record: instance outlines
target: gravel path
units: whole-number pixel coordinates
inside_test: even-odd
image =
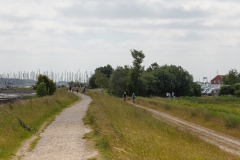
[[[136,104],[132,104],[135,105],[137,107],[142,108],[156,115],[161,117],[164,122],[168,123],[168,124],[180,129],[184,130],[199,137],[204,140],[219,147],[220,148],[225,151],[239,156],[240,159],[240,140],[229,136],[218,133],[214,131],[200,126],[183,120],[172,116],[168,114],[158,111],[142,106]]]
[[[46,128],[44,132],[40,134],[41,139],[33,150],[24,154],[23,160],[80,160],[84,160],[95,157],[98,155],[97,151],[90,151],[85,148],[87,148],[86,144],[86,140],[82,139],[84,134],[90,131],[83,123],[82,119],[85,115],[89,104],[91,101],[90,97],[86,96],[82,94],[77,94],[82,97],[82,101],[66,109]]]

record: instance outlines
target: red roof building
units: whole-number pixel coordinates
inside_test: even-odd
[[[217,75],[216,77],[211,80],[211,84],[221,84],[222,85],[223,84],[222,79],[224,75]]]

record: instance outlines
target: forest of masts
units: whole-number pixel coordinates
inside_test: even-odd
[[[49,71],[40,72],[40,70],[36,71],[27,72],[23,71],[24,72],[20,71],[16,73],[13,72],[0,74],[0,87],[6,86],[7,87],[12,86],[10,87],[26,86],[30,86],[35,84],[38,79],[38,77],[40,74],[45,75],[50,79],[54,81],[57,84],[61,82],[67,82],[65,83],[72,82],[77,82],[81,83],[88,84],[89,78],[90,78],[92,74],[90,71],[90,75],[86,72],[81,74],[80,69],[76,72],[67,72],[67,71],[60,73],[56,73],[52,71],[48,72]]]

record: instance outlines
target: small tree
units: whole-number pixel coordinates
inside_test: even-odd
[[[108,87],[109,81],[110,80],[106,77],[107,76],[102,73],[96,73],[96,76],[95,83],[97,86],[102,88],[103,86],[104,88]]]
[[[114,71],[111,76],[110,79],[110,83],[109,88],[111,93],[118,96],[122,96],[123,92],[127,92],[127,90],[128,76],[126,72],[128,68],[126,66],[125,70],[123,67],[118,66]]]
[[[227,75],[223,77],[223,83],[226,85],[233,85],[237,83],[240,83],[239,74],[237,70],[236,69],[233,69],[229,70],[229,71]]]
[[[132,51],[131,49],[131,53],[134,60],[133,61],[133,65],[132,70],[130,76],[130,80],[129,89],[130,93],[134,93],[133,92],[137,94],[138,96],[140,92],[140,86],[141,82],[140,78],[144,70],[144,67],[140,64],[144,61],[143,60],[145,57],[144,53],[142,51],[138,51],[133,49]]]
[[[36,83],[36,87],[33,88],[37,88],[40,83],[44,82],[46,86],[47,95],[53,95],[54,92],[56,92],[56,83],[52,82],[54,81],[50,79],[45,75],[41,75],[41,73],[38,77],[38,81]]]
[[[42,82],[38,85],[37,86],[36,92],[39,97],[42,97],[47,95],[46,84],[43,82]]]

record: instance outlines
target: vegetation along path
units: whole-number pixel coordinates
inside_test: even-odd
[[[90,97],[86,96],[82,94],[78,94],[82,97],[82,101],[66,109],[46,128],[44,132],[40,134],[41,138],[34,149],[30,152],[25,153],[24,160],[30,160],[28,159],[34,160],[41,159],[52,160],[57,159],[55,160],[64,159],[78,159],[85,160],[93,157],[97,155],[97,151],[90,151],[86,149],[86,140],[82,139],[85,133],[89,132],[90,130],[84,126],[82,120],[86,113],[88,106],[91,101]]]
[[[167,123],[182,130],[184,130],[198,136],[199,137],[208,142],[213,144],[226,151],[236,155],[240,156],[240,141],[234,138],[221,134],[206,128],[202,127],[198,125],[187,122],[178,118],[172,116],[168,114],[162,113],[162,112],[147,108],[146,107],[135,104],[133,104],[137,107],[142,108],[154,114],[155,115],[159,116]]]

